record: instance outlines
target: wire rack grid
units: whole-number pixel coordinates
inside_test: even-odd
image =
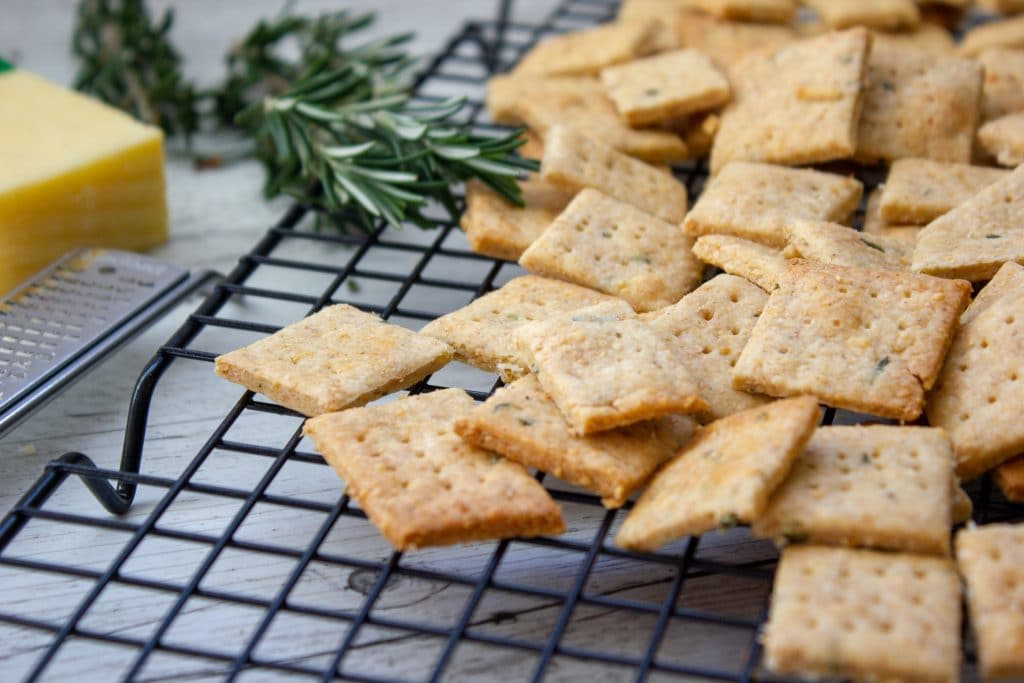
[[[201,366],[206,382],[219,383],[208,367],[218,353],[280,328],[287,320],[264,313],[272,306],[290,306],[291,319],[341,301],[414,328],[520,275],[518,266],[470,253],[457,226],[439,212],[436,231],[395,230],[381,224],[367,237],[315,230],[308,209],[296,205],[264,236],[158,353],[139,379],[129,417],[121,470],[99,468],[78,452],[54,461],[0,524],[0,579],[28,571],[78,586],[59,615],[40,615],[36,595],[17,605],[0,606],[0,624],[38,634],[39,649],[25,674],[28,680],[47,678],[74,647],[116,651],[109,676],[129,680],[160,679],[162,671],[189,671],[218,678],[387,681],[477,677],[497,679],[698,680],[744,681],[770,678],[760,667],[759,629],[764,620],[777,553],[770,543],[753,540],[744,529],[681,541],[653,555],[626,552],[607,541],[624,512],[604,510],[597,498],[537,474],[564,509],[570,531],[558,538],[520,539],[404,554],[389,550],[352,500],[338,493],[338,481],[301,439],[301,417],[248,393],[234,400],[224,417],[177,477],[139,473],[151,396],[168,366],[185,363]],[[543,23],[512,22],[506,2],[496,22],[468,22],[418,78],[417,98],[428,102],[459,93],[467,96],[466,121],[486,131],[481,92],[489,74],[509,68],[532,43],[547,34],[583,28],[614,17],[615,0],[562,0]],[[56,534],[112,539],[109,562],[89,566],[32,552],[30,531],[41,525]],[[496,377],[454,364],[414,387],[413,393],[459,385],[481,400],[498,386]],[[176,519],[176,504],[191,496],[228,505],[215,528],[195,528]],[[979,522],[1020,517],[1020,510],[1002,500],[985,479],[971,487]],[[52,502],[81,481],[117,516],[67,509]],[[259,462],[258,475],[242,482],[235,472],[215,481],[203,474],[220,463]],[[281,512],[289,527],[254,536],[246,529],[268,507]],[[707,177],[701,162],[674,168],[695,198]],[[207,629],[202,615],[227,608],[246,613],[228,629]],[[141,558],[179,558],[183,569],[173,578],[147,571]],[[153,492],[145,512],[127,515],[137,490]],[[827,409],[822,421],[856,421],[859,417]],[[138,622],[105,620],[113,613],[136,614]],[[156,542],[171,549],[161,556],[143,552]],[[226,563],[231,581],[214,582]],[[262,438],[271,422],[276,436]]]

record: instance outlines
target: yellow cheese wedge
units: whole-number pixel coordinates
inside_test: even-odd
[[[142,250],[167,240],[167,216],[163,163],[163,138],[160,129],[142,124],[114,108],[19,70],[0,72],[0,294],[6,291],[73,247],[88,246]]]

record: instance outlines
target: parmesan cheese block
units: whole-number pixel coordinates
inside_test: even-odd
[[[74,247],[87,246],[142,250],[167,241],[167,228],[162,137],[160,129],[142,124],[116,109],[48,82],[22,70],[4,70],[0,65],[0,294]]]

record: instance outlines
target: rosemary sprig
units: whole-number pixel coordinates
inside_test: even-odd
[[[74,88],[93,95],[147,122],[161,127],[170,134],[179,134],[187,137],[197,130],[200,122],[199,97],[192,83],[182,76],[181,58],[170,42],[169,35],[173,22],[173,12],[169,9],[154,23],[143,0],[82,0],[79,5],[71,45],[73,54],[80,60],[80,67],[74,81]]]

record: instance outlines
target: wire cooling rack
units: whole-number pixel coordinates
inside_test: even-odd
[[[470,253],[459,228],[439,213],[436,231],[377,229],[368,238],[315,230],[308,210],[296,205],[248,254],[146,366],[132,399],[120,470],[98,468],[85,455],[73,453],[53,462],[0,524],[0,578],[13,581],[25,573],[50,576],[67,603],[64,610],[41,610],[38,606],[62,596],[36,594],[17,604],[0,606],[0,624],[38,635],[38,656],[29,667],[28,679],[48,678],[80,647],[112,667],[90,672],[103,678],[157,680],[168,670],[172,677],[383,681],[469,678],[507,680],[764,680],[757,635],[765,617],[777,553],[770,543],[752,539],[744,529],[686,539],[652,555],[615,548],[609,540],[625,512],[604,510],[597,498],[537,475],[564,509],[569,531],[561,537],[482,543],[403,554],[391,551],[300,434],[301,417],[247,393],[237,399],[179,476],[139,474],[151,399],[161,376],[173,365],[201,365],[194,396],[225,386],[208,367],[218,353],[274,331],[286,322],[331,303],[348,302],[414,329],[521,274],[517,266]],[[613,18],[614,0],[564,0],[538,25],[511,22],[506,2],[496,22],[466,23],[418,79],[417,98],[433,101],[455,93],[468,95],[467,120],[486,130],[481,96],[488,74],[507,69],[538,37],[580,28]],[[459,385],[481,399],[498,385],[495,377],[453,364],[414,388],[414,392]],[[109,547],[109,562],[81,564],[73,553],[38,554],[31,542],[41,534]],[[1019,518],[1022,510],[1005,502],[984,478],[970,487],[977,522]],[[183,500],[206,500],[225,512],[197,527],[174,513]],[[113,513],[55,504],[79,480]],[[694,198],[707,178],[703,164],[690,162],[674,169]],[[149,490],[151,503],[140,514],[130,506],[138,490]],[[823,423],[858,421],[862,417],[828,409]],[[976,677],[968,634],[964,677]],[[265,313],[282,305],[294,312],[285,321]],[[869,172],[861,175],[869,187],[880,179]],[[238,474],[254,463],[257,477]],[[177,572],[153,572],[155,566],[179,568]]]

